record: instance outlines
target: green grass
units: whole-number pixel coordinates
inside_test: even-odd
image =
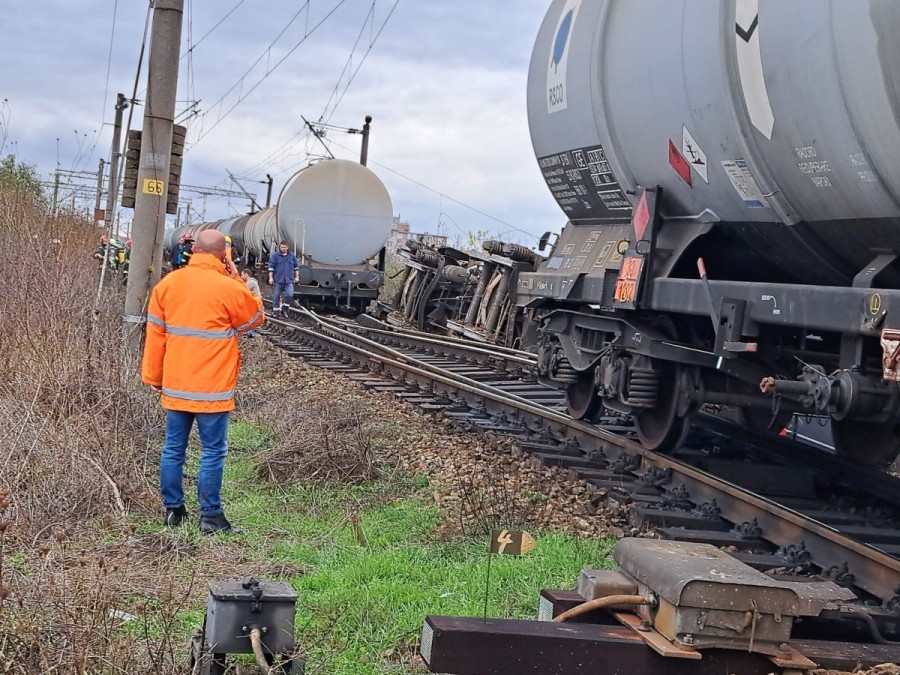
[[[261,425],[255,424],[242,420],[238,420],[229,424],[228,435],[228,440],[229,448],[233,450],[254,452],[262,449],[271,444],[273,437],[273,432],[269,429]]]
[[[398,486],[376,485],[332,488],[297,486],[279,490],[262,490],[245,460],[229,461],[225,497],[234,520],[248,527],[241,541],[269,563],[305,573],[287,577],[299,594],[296,624],[299,639],[309,652],[309,666],[322,665],[322,671],[339,675],[383,672],[388,663],[384,656],[415,643],[427,614],[482,616],[486,591],[487,541],[466,539],[444,540],[434,536],[440,521],[430,493],[421,489],[422,477],[414,477]],[[609,567],[612,541],[591,541],[538,532],[536,549],[524,557],[498,556],[492,560],[487,612],[494,617],[534,618],[541,588],[572,588],[582,566]],[[402,495],[390,502],[384,491],[393,489]],[[360,526],[355,534],[350,520],[355,512]]]
[[[298,593],[296,628],[298,640],[307,650],[309,671],[339,675],[399,672],[398,654],[413,652],[426,614],[482,616],[485,604],[488,538],[440,538],[435,534],[441,523],[426,476],[413,476],[357,486],[294,485],[282,488],[262,485],[247,454],[235,453],[227,458],[223,497],[229,519],[245,528],[244,534],[223,538],[239,548],[241,557],[263,563],[276,574],[280,569]],[[535,618],[541,588],[572,588],[582,567],[610,567],[611,540],[587,540],[536,532],[537,547],[525,557],[495,556],[491,563],[491,581],[487,596],[488,614],[495,617]],[[266,435],[264,430],[239,422],[231,426],[231,443],[249,448]],[[190,626],[200,626],[203,608],[189,607],[182,612],[176,625],[188,643]],[[175,535],[201,547],[226,543],[199,535],[193,528],[184,528]],[[196,474],[196,450],[192,450],[185,476]],[[186,486],[189,510],[196,513],[195,497]],[[146,524],[147,529],[159,528],[156,522]]]

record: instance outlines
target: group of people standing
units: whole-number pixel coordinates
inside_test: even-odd
[[[111,271],[127,273],[131,249],[131,239],[122,242],[114,238],[110,239],[107,235],[101,235],[99,245],[93,257],[98,261],[98,268],[102,268],[105,261]]]
[[[221,498],[224,463],[228,451],[227,434],[230,411],[235,407],[234,396],[240,361],[238,335],[252,333],[265,320],[260,285],[248,267],[238,272],[227,238],[215,229],[199,232],[195,242],[190,234],[183,236],[171,260],[174,272],[166,275],[153,289],[148,303],[146,337],[141,370],[142,380],[158,393],[166,413],[166,429],[160,464],[160,489],[167,527],[178,527],[188,519],[183,486],[183,474],[190,431],[196,421],[201,445],[201,455],[197,478],[200,531],[208,534],[239,531],[225,516]],[[273,314],[282,317],[293,298],[293,285],[299,281],[298,261],[286,242],[281,242],[277,251],[269,257],[268,280],[273,287]]]

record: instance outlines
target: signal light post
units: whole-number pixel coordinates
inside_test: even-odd
[[[159,280],[162,262],[165,221],[170,191],[170,159],[172,152],[173,130],[184,0],[155,0],[150,49],[146,106],[140,145],[140,158],[136,180],[131,254],[123,320],[129,326],[128,344],[136,353],[140,348],[145,309],[150,287]]]

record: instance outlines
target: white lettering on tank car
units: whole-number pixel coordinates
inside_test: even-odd
[[[781,315],[781,310],[777,306],[777,299],[772,295],[761,295],[761,301],[769,301],[773,302],[773,306],[772,315]]]
[[[813,174],[830,173],[832,170],[828,161],[826,160],[817,161],[803,162],[798,164],[798,167],[803,174]]]
[[[848,158],[852,166],[857,167],[864,167],[870,165],[864,153],[858,153],[850,154]]]
[[[810,159],[817,157],[817,152],[815,147],[810,145],[810,146],[795,147],[794,150],[798,158],[803,160]]]
[[[879,181],[871,170],[864,170],[858,172],[858,177],[861,182],[867,182],[874,183]]]
[[[811,179],[814,185],[818,188],[828,188],[834,186],[830,180],[827,176],[811,176]]]

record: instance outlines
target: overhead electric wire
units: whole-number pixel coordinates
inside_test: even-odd
[[[212,33],[237,10],[246,0],[238,0],[238,2],[211,28],[182,55],[180,60],[182,60],[190,54]]]
[[[375,23],[375,8],[378,0],[373,0],[370,8],[362,25],[345,64],[338,78],[331,95],[318,119],[323,119],[328,111],[331,104],[338,92],[344,76],[350,69],[356,50],[359,45],[367,25],[370,27],[370,42],[359,64],[351,75],[327,119],[330,120],[359,71],[393,14],[400,0],[396,0],[379,28],[377,33],[373,35]],[[309,130],[304,126],[287,141],[261,161],[245,169],[243,173],[257,175],[267,168],[272,164],[276,164],[291,155],[293,147],[309,139],[310,135]],[[296,167],[297,162],[287,168],[280,171],[275,175],[280,175]]]
[[[84,158],[88,160],[93,158],[96,148],[102,134],[103,127],[106,122],[106,117],[110,76],[117,14],[117,10],[118,0],[114,0],[113,14],[108,54],[108,60],[104,90],[104,94],[99,129],[94,131],[95,135],[93,143]],[[81,160],[77,154],[76,159],[73,163],[73,169]]]
[[[384,21],[375,36],[371,39],[368,47],[359,64],[348,80],[343,91],[335,104],[333,109],[325,121],[329,121],[340,104],[343,98],[374,46],[398,5],[400,0],[395,0],[393,5]],[[374,12],[372,25],[374,26]]]
[[[109,85],[115,33],[117,14],[117,10],[118,0],[114,0],[113,7],[113,13],[110,38],[108,54],[108,62],[107,67],[103,101],[101,115],[101,121],[98,135],[91,150],[90,155],[93,156],[96,146],[102,132],[106,119]]]
[[[487,218],[506,226],[511,230],[519,232],[526,235],[531,238],[537,240],[537,237],[523,229],[501,219],[442,192],[385,165],[371,159],[371,156],[368,160],[368,164],[375,165],[439,196]],[[331,139],[328,139],[335,145],[351,153],[355,151]]]
[[[347,1],[339,0],[336,5],[295,44],[272,66],[267,68],[266,74],[245,93],[242,91],[238,99],[225,113],[221,115],[211,127],[200,132],[199,137],[194,141],[194,145],[208,135],[224,119],[264,81],[311,35],[321,26]],[[271,53],[271,48],[300,13],[298,12],[254,64],[217,102],[212,105],[211,109],[222,104],[226,96],[238,86],[242,84],[244,79],[267,53]],[[308,11],[310,0],[306,0],[303,7]]]

